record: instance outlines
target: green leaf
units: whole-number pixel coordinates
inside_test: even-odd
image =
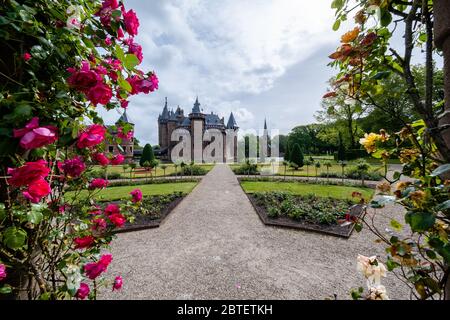
[[[11,286],[7,285],[6,285],[2,287],[0,287],[0,294],[8,294],[12,292],[12,290]]]
[[[23,229],[12,226],[12,227],[7,228],[4,232],[3,237],[3,241],[5,245],[11,249],[16,250],[24,246],[26,238],[27,238],[27,234]]]
[[[450,163],[448,163],[443,165],[442,165],[435,169],[430,175],[431,176],[439,176],[449,171],[450,171]]]
[[[411,227],[412,231],[417,232],[421,232],[425,231],[429,229],[434,225],[435,221],[435,217],[432,213],[426,212],[414,212],[408,211],[405,216],[405,220]]]
[[[399,179],[401,175],[401,172],[395,171],[393,175],[393,179]]]
[[[118,83],[120,87],[128,92],[130,92],[132,91],[132,87],[130,83],[126,80],[121,77],[118,78]]]
[[[129,69],[133,69],[135,66],[139,65],[140,62],[136,55],[132,54],[126,54],[124,60],[122,61],[125,67],[125,68]]]
[[[441,211],[445,210],[450,209],[450,200],[446,200],[446,201],[436,206],[437,211],[438,210],[443,210]]]
[[[389,25],[390,24],[392,20],[392,16],[391,13],[387,10],[382,10],[380,20],[381,26],[385,27]]]
[[[39,224],[42,221],[43,215],[40,211],[36,211],[36,210],[27,213],[27,218],[28,222],[35,224]]]
[[[391,227],[396,231],[399,232],[402,230],[403,226],[403,225],[396,220],[394,219],[393,218],[390,222]]]
[[[339,29],[341,22],[339,19],[335,21],[332,27],[333,32],[334,31],[337,31]]]
[[[117,44],[116,43],[115,49],[117,57],[117,58],[123,62],[125,59],[125,55],[123,49]]]
[[[437,256],[436,255],[435,251],[431,250],[430,251],[429,249],[425,251],[427,256],[428,256],[428,258],[432,259],[436,259]]]
[[[379,72],[372,77],[372,79],[377,80],[383,79],[389,77],[389,75],[392,73],[389,71],[381,71]]]
[[[358,232],[360,232],[362,229],[362,224],[358,223],[357,222],[354,226],[354,229]]]

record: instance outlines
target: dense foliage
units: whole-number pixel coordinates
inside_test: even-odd
[[[158,88],[158,79],[153,72],[144,72],[138,69],[143,57],[141,46],[134,41],[140,23],[134,11],[126,9],[122,2],[115,0],[95,1],[73,0],[59,1],[27,0],[21,1],[7,0],[2,2],[0,10],[0,39],[2,46],[0,69],[0,107],[2,111],[0,122],[0,169],[2,173],[0,184],[0,292],[15,298],[40,299],[96,299],[99,286],[112,285],[113,290],[120,289],[123,281],[119,275],[111,283],[102,278],[113,258],[106,251],[113,237],[111,231],[132,218],[127,209],[137,206],[143,196],[138,189],[129,194],[130,200],[120,206],[111,204],[99,208],[92,197],[109,182],[101,178],[90,178],[87,174],[93,164],[121,164],[125,158],[120,154],[113,156],[103,153],[104,141],[111,138],[95,108],[117,109],[127,108],[129,95],[152,92]],[[125,125],[110,129],[119,133],[116,142],[119,146],[122,138],[132,136],[131,128]],[[64,197],[67,189],[77,190],[88,189],[89,197],[80,199]]]

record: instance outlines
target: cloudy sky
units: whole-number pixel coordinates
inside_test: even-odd
[[[128,113],[136,125],[135,134],[141,142],[157,143],[157,118],[163,107],[164,97],[168,96],[169,106],[175,108],[179,105],[189,114],[197,94],[204,112],[214,111],[227,120],[231,110],[235,114],[238,125],[243,129],[261,129],[265,117],[270,128],[279,129],[281,133],[287,133],[296,125],[314,122],[314,114],[326,89],[326,81],[336,72],[326,65],[329,61],[328,55],[339,45],[340,34],[345,30],[345,26],[338,32],[332,32],[334,13],[330,6],[331,0],[302,1],[298,0],[157,0],[148,1],[136,0],[124,0],[126,8],[136,10],[140,23],[140,32],[135,41],[143,45],[144,61],[141,67],[144,71],[155,70],[160,80],[159,90],[148,95],[142,94],[131,98]],[[113,112],[102,112],[106,123],[113,123],[120,116]]]

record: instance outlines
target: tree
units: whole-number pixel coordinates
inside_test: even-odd
[[[286,180],[286,177],[287,167],[289,164],[289,162],[284,160],[282,163],[284,167],[284,180]]]
[[[332,90],[326,94],[324,98],[335,99],[343,95],[365,106],[370,105],[387,112],[385,106],[377,103],[376,99],[384,94],[382,80],[397,74],[403,81],[414,112],[418,114],[428,128],[434,128],[427,133],[433,141],[439,153],[440,162],[450,162],[450,139],[446,140],[444,132],[448,129],[445,124],[440,123],[440,118],[445,116],[444,107],[439,107],[434,99],[435,86],[434,77],[434,53],[436,49],[433,45],[433,23],[434,17],[433,2],[416,0],[407,2],[398,0],[386,1],[378,4],[361,0],[356,1],[356,5],[351,5],[349,0],[335,0],[332,7],[336,9],[336,22],[333,29],[338,29],[341,22],[354,12],[358,26],[341,37],[342,45],[329,57],[334,61],[330,64],[340,69],[339,75],[332,84]],[[411,62],[414,49],[423,46],[425,64],[424,77],[425,87],[422,92],[419,87]],[[404,51],[403,55],[390,45],[390,41],[395,32],[401,32],[404,40]],[[370,17],[375,18],[379,23],[374,28],[364,22]],[[401,24],[403,28],[394,28],[390,31],[389,26],[395,16],[395,25]],[[416,146],[423,148],[418,141],[413,141]],[[430,154],[434,151],[426,150]]]
[[[289,162],[290,161],[291,153],[291,147],[288,139],[286,142],[285,154],[284,155],[284,160]]]
[[[345,172],[345,168],[348,164],[347,161],[339,161],[339,165],[341,166],[342,173],[341,171],[342,177],[342,184],[344,184]]]
[[[164,173],[163,172],[164,178],[166,176],[166,172],[167,166],[166,164],[163,164],[159,167],[162,169]]]
[[[321,164],[318,160],[317,162],[315,162],[314,166],[315,166],[316,182],[317,184],[318,180],[318,170],[321,166]]]
[[[326,166],[327,174],[327,183],[329,183],[329,168],[333,166],[332,165],[331,161],[327,161],[325,162],[324,163],[325,168]]]
[[[144,162],[148,161],[150,164],[155,158],[153,151],[153,150],[150,144],[146,144],[144,147],[139,163],[141,167],[144,167]]]
[[[357,161],[356,167],[358,171],[361,176],[362,186],[364,186],[365,176],[367,173],[370,167],[370,165],[365,160],[361,159]]]
[[[137,166],[135,162],[131,162],[129,165],[130,169],[130,182],[132,179],[132,174],[136,168]]]
[[[342,136],[340,132],[339,131],[339,136],[338,134],[339,139],[339,143],[338,147],[337,158],[339,161],[343,161],[346,160],[346,152],[345,147],[342,140]]]
[[[291,162],[295,164],[298,167],[296,168],[303,167],[304,163],[304,157],[301,149],[299,145],[297,144],[296,143],[293,147],[291,157]]]
[[[306,169],[307,177],[307,181],[309,181],[309,166],[311,166],[314,162],[309,159],[305,160]]]

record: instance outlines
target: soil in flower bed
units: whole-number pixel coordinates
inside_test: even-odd
[[[260,193],[247,194],[248,197],[263,223],[267,225],[294,228],[323,233],[346,238],[350,237],[355,224],[344,223],[347,214],[356,217],[360,217],[365,211],[363,205],[355,205],[352,201],[330,198],[317,197],[313,195],[304,195],[306,196],[295,195],[285,192],[264,192]]]
[[[143,198],[140,208],[132,212],[136,219],[132,223],[128,222],[122,227],[113,232],[118,233],[127,232],[159,227],[159,226],[172,210],[183,200],[186,195],[185,193],[177,192],[171,194],[163,195],[148,196]]]

